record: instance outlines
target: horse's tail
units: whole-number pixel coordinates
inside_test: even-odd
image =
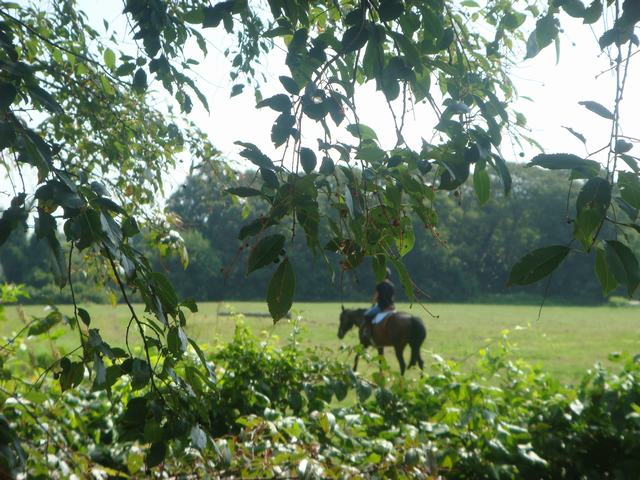
[[[423,361],[420,355],[420,348],[427,335],[426,327],[420,318],[413,316],[411,320],[410,328],[411,332],[411,337],[409,342],[411,347],[411,357],[409,367],[417,363],[422,370],[423,367]]]

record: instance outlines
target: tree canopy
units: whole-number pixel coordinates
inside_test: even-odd
[[[605,293],[622,284],[632,296],[640,283],[640,269],[627,237],[639,233],[640,185],[638,159],[630,153],[636,140],[622,135],[619,116],[627,69],[638,42],[633,30],[640,17],[638,1],[593,2],[587,7],[579,0],[555,0],[547,4],[494,0],[481,5],[473,1],[333,1],[271,0],[267,2],[176,0],[126,0],[123,11],[129,26],[124,34],[132,48],[121,48],[117,37],[103,38],[73,0],[63,0],[46,6],[0,1],[0,162],[9,174],[1,189],[11,198],[0,220],[0,247],[16,229],[33,224],[35,237],[43,240],[57,286],[68,288],[75,308],[71,324],[78,331],[81,354],[62,358],[54,367],[64,390],[79,384],[87,367],[94,373],[94,389],[108,389],[123,375],[130,376],[134,389],[150,388],[140,401],[168,424],[166,435],[152,444],[147,460],[150,466],[161,462],[168,442],[181,438],[205,421],[188,403],[192,378],[178,374],[185,352],[193,350],[202,361],[203,381],[213,381],[199,346],[184,334],[185,309],[196,310],[194,301],[180,298],[164,274],[157,271],[134,242],[142,229],[153,233],[156,244],[172,244],[171,225],[157,212],[155,199],[162,194],[162,177],[182,155],[209,162],[217,153],[204,134],[188,120],[195,101],[209,108],[193,74],[188,45],[193,41],[205,55],[208,47],[203,29],[222,28],[237,41],[232,49],[234,78],[257,87],[258,107],[274,111],[271,138],[280,158],[273,159],[249,138],[239,139],[240,155],[256,166],[261,183],[236,186],[227,191],[238,198],[260,197],[268,204],[267,213],[242,227],[248,274],[277,263],[266,291],[269,307],[276,321],[290,309],[294,297],[297,269],[287,252],[290,239],[303,235],[310,250],[322,258],[328,250],[341,256],[340,269],[348,272],[370,257],[378,279],[388,263],[396,270],[408,299],[415,299],[415,285],[402,260],[416,246],[412,215],[436,235],[438,194],[462,190],[468,179],[481,203],[488,201],[494,175],[507,195],[515,189],[501,146],[506,135],[527,142],[524,117],[510,107],[516,94],[508,69],[524,49],[529,58],[559,39],[560,23],[568,15],[591,25],[603,17],[612,20],[599,38],[600,47],[611,52],[617,80],[611,108],[585,100],[587,110],[612,122],[606,164],[569,153],[538,154],[530,163],[530,167],[567,171],[579,190],[569,219],[574,229],[568,241],[538,248],[514,264],[508,283],[522,286],[547,277],[570,255],[595,252],[596,274]],[[111,279],[130,308],[131,318],[124,349],[106,344],[92,325],[90,312],[77,307],[71,270],[77,255]],[[393,149],[382,149],[375,132],[358,113],[358,86],[370,82],[385,97],[398,142]],[[273,48],[284,48],[289,75],[280,77],[281,93],[261,99],[256,66],[264,53]],[[433,110],[435,135],[415,150],[402,137],[408,110],[423,102]],[[158,95],[171,95],[176,107],[166,112],[153,106]],[[129,349],[129,335],[136,331],[144,346],[141,357]],[[144,312],[136,310],[129,300],[134,293],[144,302]],[[323,133],[314,141],[304,135],[313,124]],[[325,245],[320,242],[320,228],[329,228],[332,237]],[[277,228],[288,221],[291,227],[285,236]],[[43,330],[58,320],[41,318]],[[320,212],[320,196],[326,200],[328,212]]]

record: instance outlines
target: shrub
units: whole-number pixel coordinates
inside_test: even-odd
[[[628,359],[616,374],[597,367],[587,373],[576,389],[565,388],[547,374],[511,357],[507,340],[496,348],[479,351],[477,364],[469,371],[463,371],[454,363],[434,356],[429,375],[400,377],[383,363],[369,380],[330,358],[329,352],[299,349],[293,342],[282,347],[254,338],[241,326],[231,342],[211,352],[203,361],[193,352],[177,365],[165,365],[168,380],[161,388],[165,402],[177,402],[197,426],[189,427],[182,420],[159,422],[164,405],[136,387],[126,375],[115,382],[107,392],[92,392],[87,381],[63,393],[58,382],[45,375],[41,384],[28,384],[14,372],[23,372],[31,357],[21,352],[2,365],[2,416],[0,420],[0,467],[4,473],[24,473],[29,478],[63,478],[92,472],[93,477],[168,476],[186,474],[202,476],[333,478],[424,478],[431,475],[454,479],[515,479],[632,478],[640,468],[640,366],[637,359]],[[187,385],[170,370],[200,379]]]

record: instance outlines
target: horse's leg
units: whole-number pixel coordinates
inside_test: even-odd
[[[411,350],[410,355],[410,359],[409,363],[407,367],[409,369],[417,363],[417,361],[415,357],[414,347],[410,347]]]
[[[416,364],[419,366],[420,372],[421,370],[420,374],[422,377],[424,363],[420,355],[420,352],[419,347],[413,346],[411,348],[411,359],[407,368],[410,368]]]
[[[354,373],[357,369],[357,368],[359,357],[359,353],[356,353],[353,369]]]
[[[396,356],[400,365],[400,369],[401,375],[404,375],[405,369],[405,362],[403,356],[404,345],[400,346],[402,345],[397,344],[395,347]]]
[[[420,319],[414,316],[411,320],[412,338],[410,342],[411,352],[411,356],[409,368],[417,363],[422,372],[424,364],[420,354],[420,349],[423,342],[426,337],[426,330]]]

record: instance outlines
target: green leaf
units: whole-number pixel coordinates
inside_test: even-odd
[[[620,172],[618,175],[618,181],[617,183],[620,190],[620,194],[623,200],[624,200],[635,209],[640,210],[640,179],[636,173]]]
[[[363,124],[349,124],[346,128],[349,133],[351,133],[354,137],[358,138],[363,141],[366,140],[378,140],[378,137],[373,129]]]
[[[606,119],[612,120],[615,118],[613,113],[605,107],[597,102],[591,101],[581,101],[577,102],[592,112]]]
[[[82,308],[78,308],[78,315],[83,323],[88,327],[88,325],[89,327],[91,322],[91,318],[89,314],[86,310]]]
[[[356,387],[356,391],[359,402],[364,402],[371,396],[372,392],[372,387],[367,383],[363,381],[358,381]]]
[[[416,299],[413,281],[412,281],[410,276],[406,267],[401,261],[392,256],[387,258],[393,265],[400,278],[401,283],[403,287],[408,300],[412,302]]]
[[[523,257],[513,266],[509,275],[507,286],[520,285],[527,285],[536,282],[552,273],[562,262],[571,250],[565,246],[552,246],[541,248],[534,250]]]
[[[85,368],[83,362],[72,362],[65,356],[60,362],[62,369],[59,380],[60,380],[61,389],[64,391],[77,386],[83,381]]]
[[[389,32],[389,33],[397,44],[405,57],[405,60],[410,64],[417,69],[417,73],[422,69],[423,65],[420,52],[416,46],[416,42],[406,36],[396,32]],[[423,93],[427,93],[429,88],[430,80],[428,73],[423,78],[421,75],[417,74],[414,82],[412,79],[412,88],[416,89]]]
[[[121,227],[122,233],[124,237],[132,237],[140,233],[139,227],[134,217],[127,217],[123,222]]]
[[[622,154],[623,154],[629,151],[633,148],[633,144],[624,140],[625,139],[618,139],[615,144],[615,148],[614,149],[615,153]]]
[[[279,115],[272,127],[271,134],[271,139],[275,146],[278,147],[285,143],[291,135],[295,135],[296,131],[294,127],[296,121],[295,117],[288,112],[284,112]]]
[[[494,167],[498,173],[502,183],[503,187],[504,195],[509,195],[511,191],[512,183],[512,178],[508,167],[505,160],[499,155],[495,154],[491,154],[492,164],[493,162]]]
[[[583,18],[586,12],[586,9],[584,5],[581,0],[563,0],[562,5],[562,9],[569,15],[575,18]]]
[[[11,146],[15,140],[16,136],[15,126],[10,122],[0,121],[0,151],[7,147]]]
[[[98,354],[94,354],[94,381],[92,387],[92,391],[97,391],[105,389],[107,385],[106,383],[107,379],[106,374],[106,368],[103,360]]]
[[[132,381],[131,385],[134,390],[140,389],[146,386],[149,382],[151,378],[151,369],[149,365],[146,361],[137,358],[133,358],[131,365],[131,377]]]
[[[359,50],[367,43],[369,36],[369,31],[368,26],[369,22],[365,21],[363,24],[354,26],[346,30],[341,41],[343,53],[346,54]]]
[[[194,448],[198,449],[198,450],[202,451],[206,448],[207,442],[207,437],[205,432],[197,425],[192,427],[190,434],[191,442]]]
[[[188,339],[184,331],[181,327],[177,326],[172,326],[169,330],[167,337],[167,344],[169,351],[175,355],[179,355],[183,353],[187,350],[189,344]]]
[[[178,296],[173,286],[166,276],[159,272],[152,272],[149,276],[154,293],[156,294],[162,303],[162,305],[167,312],[176,312],[179,302]]]
[[[345,118],[345,114],[342,100],[341,100],[337,94],[335,94],[326,98],[324,104],[330,115],[332,119],[337,126],[340,125]]]
[[[449,155],[437,162],[443,167],[438,188],[441,190],[454,190],[464,183],[468,178],[470,171],[469,163],[460,155]]]
[[[490,197],[490,178],[486,170],[482,169],[476,168],[473,177],[473,181],[474,189],[480,205],[484,205],[488,201]]]
[[[395,241],[398,252],[401,257],[405,256],[408,253],[412,250],[415,244],[415,234],[413,228],[412,223],[409,217],[402,217],[400,224],[399,230],[395,236]]]
[[[599,39],[598,42],[602,50],[614,43],[618,39],[620,38],[620,32],[615,28],[611,28],[603,33]]]
[[[437,46],[437,50],[447,50],[452,44],[455,37],[454,31],[451,27],[444,30],[444,31],[441,37],[439,38]]]
[[[376,282],[382,282],[386,277],[386,259],[384,255],[376,255],[372,257],[372,265],[375,277]]]
[[[599,230],[611,202],[611,184],[603,178],[595,177],[588,180],[581,190],[576,201],[576,209],[577,217],[574,226],[574,234],[575,238],[582,242],[586,249],[589,250],[594,242],[594,234]]]
[[[295,289],[295,275],[288,258],[285,257],[277,268],[272,277],[268,287],[267,300],[269,311],[275,323],[287,314],[291,308]]]
[[[629,155],[623,154],[621,154],[620,157],[635,173],[640,173],[640,167],[636,158]]]
[[[601,285],[604,297],[606,296],[618,286],[618,283],[607,263],[605,250],[601,248],[596,249],[595,270],[596,275]]]
[[[363,72],[368,79],[378,79],[381,77],[384,65],[384,54],[383,45],[377,35],[373,35],[366,47],[362,63]]]
[[[324,156],[326,157],[323,157],[319,171],[322,175],[332,175],[335,171],[335,165],[333,161],[330,157]]]
[[[189,297],[182,300],[182,301],[179,306],[182,306],[186,308],[193,313],[197,313],[198,311],[198,307],[197,303],[193,298]]]
[[[106,66],[111,70],[115,70],[115,66],[116,58],[115,53],[110,49],[108,48],[104,50],[103,56],[105,63]]]
[[[47,248],[47,251],[52,272],[56,283],[60,288],[64,288],[67,282],[68,273],[64,253],[60,244],[60,243],[54,233],[46,236],[45,244]]]
[[[595,163],[586,166],[572,169],[570,177],[570,180],[583,179],[590,179],[599,175],[600,171],[600,165]]]
[[[232,98],[242,93],[244,89],[245,85],[241,84],[236,84],[234,85],[233,86],[230,94],[230,98]]]
[[[119,66],[116,71],[115,74],[120,77],[125,76],[131,75],[136,69],[136,64],[134,63],[124,63]]]
[[[36,85],[31,85],[27,87],[30,95],[33,100],[43,106],[47,110],[52,113],[56,114],[60,114],[64,111],[62,107],[54,97],[52,94]]]
[[[607,240],[605,246],[605,254],[607,263],[616,280],[627,287],[628,296],[632,297],[634,293],[640,284],[640,269],[638,261],[636,257],[629,247],[618,241],[614,240]]]
[[[268,107],[276,111],[281,112],[288,112],[291,110],[292,106],[290,98],[284,94],[277,94],[273,96],[263,100],[256,105],[256,108]]]
[[[147,74],[143,68],[138,68],[134,74],[133,83],[133,87],[136,92],[142,93],[146,90],[148,86],[147,79]]]
[[[162,439],[162,428],[157,420],[153,419],[149,419],[145,422],[144,431],[144,438],[145,442],[149,443],[159,441]]]
[[[273,220],[269,218],[262,217],[254,220],[241,228],[237,239],[243,240],[250,236],[254,236],[271,226],[277,224]]]
[[[186,11],[183,17],[185,22],[192,24],[203,24],[205,16],[204,15],[204,9],[200,7],[197,7],[192,10]]]
[[[539,166],[543,168],[554,170],[563,169],[594,168],[600,169],[600,165],[598,162],[591,160],[586,160],[573,154],[563,153],[556,154],[540,154],[534,157],[527,166]]]
[[[563,126],[563,128],[570,132],[570,133],[584,144],[586,145],[586,138],[580,133],[574,130],[573,128],[569,127]]]
[[[54,310],[45,317],[37,320],[29,327],[27,335],[30,336],[35,336],[39,335],[48,331],[63,320],[63,316],[58,310]]]
[[[280,234],[274,234],[263,238],[253,246],[249,255],[248,262],[248,274],[271,263],[277,260],[277,259],[284,247],[285,241],[284,235]]]
[[[639,214],[639,210],[632,207],[624,200],[620,197],[615,199],[617,204],[624,213],[628,216],[631,221],[635,221]]]
[[[276,174],[273,170],[262,168],[260,168],[260,173],[263,180],[266,185],[272,188],[277,189],[279,186],[279,182]]]
[[[144,456],[140,451],[136,450],[131,450],[127,456],[126,465],[130,475],[135,475],[142,467],[144,463]]]
[[[231,17],[231,8],[235,1],[224,1],[218,3],[212,7],[208,6],[203,8],[203,19],[202,24],[203,28],[217,27],[221,21],[226,20]]]
[[[166,454],[167,447],[163,441],[153,443],[147,452],[145,462],[148,468],[152,468],[159,465],[164,461]]]
[[[0,110],[4,111],[8,109],[11,105],[15,99],[17,95],[17,90],[14,85],[10,84],[11,83],[0,82]]]
[[[305,173],[309,174],[313,172],[317,164],[317,158],[315,153],[310,149],[303,146],[300,150],[300,162],[302,166]]]
[[[401,16],[404,11],[404,6],[401,0],[382,0],[380,3],[378,11],[379,11],[380,20],[384,22],[394,20]]]
[[[525,59],[533,58],[543,49],[549,45],[557,38],[559,32],[557,19],[553,15],[552,10],[549,13],[537,21],[535,30],[530,35],[527,41],[526,48],[526,55]]]
[[[235,187],[224,190],[226,191],[224,192],[234,195],[245,198],[246,197],[260,196],[262,195],[261,191],[253,188],[247,187]]]
[[[269,169],[273,169],[274,165],[271,159],[266,155],[256,146],[254,144],[236,141],[235,144],[245,147],[240,153],[241,156],[248,159],[255,165],[261,168]]]
[[[286,91],[292,95],[299,95],[301,88],[293,78],[286,76],[279,76],[279,79]]]
[[[603,11],[603,5],[602,0],[593,0],[589,7],[585,11],[583,18],[583,24],[592,24],[596,22],[601,18]]]

